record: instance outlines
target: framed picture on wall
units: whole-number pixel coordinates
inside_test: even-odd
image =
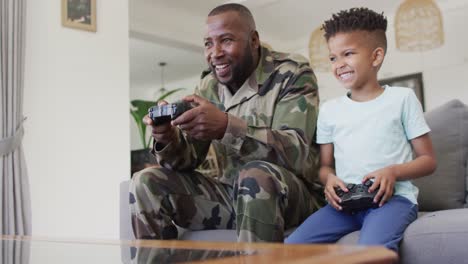
[[[75,28],[89,31],[96,32],[96,0],[62,0],[62,25],[66,27]]]
[[[422,73],[417,73],[413,74],[401,76],[390,78],[379,80],[380,85],[384,85],[395,86],[405,87],[413,89],[417,97],[421,103],[423,109],[425,111],[423,82]]]

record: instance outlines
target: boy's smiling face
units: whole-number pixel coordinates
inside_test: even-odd
[[[374,44],[375,43],[369,33],[365,31],[353,31],[351,32],[341,32],[329,38],[328,42],[329,54],[330,60],[332,64],[332,71],[335,76],[347,89],[356,90],[364,89],[370,85],[374,85],[377,81],[377,72],[383,60],[383,56],[384,52],[382,48],[376,48]]]

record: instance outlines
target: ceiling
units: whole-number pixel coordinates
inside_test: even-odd
[[[266,41],[276,49],[284,51],[293,51],[303,49],[307,46],[310,33],[334,13],[347,8],[364,6],[385,14],[391,25],[393,15],[402,1],[394,0],[331,0],[323,1],[301,0],[242,0],[234,1],[212,0],[195,1],[191,0],[133,0],[129,2],[130,44],[130,79],[132,89],[141,89],[151,86],[160,86],[161,82],[160,78],[161,70],[158,64],[162,61],[167,62],[164,72],[164,81],[168,83],[198,75],[205,66],[202,45],[205,18],[211,9],[218,5],[229,2],[238,2],[248,7],[253,14],[262,41]],[[468,0],[435,0],[443,11],[468,5]]]

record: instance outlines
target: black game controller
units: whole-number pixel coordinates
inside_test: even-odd
[[[371,208],[377,208],[379,203],[374,203],[373,200],[379,189],[374,190],[371,194],[368,190],[373,183],[372,181],[368,180],[362,184],[354,184],[350,183],[346,185],[348,192],[345,192],[338,187],[335,190],[336,194],[340,197],[342,201],[340,204],[344,212],[350,213],[361,210]]]
[[[171,104],[155,106],[149,108],[148,110],[149,116],[152,120],[155,125],[163,124],[175,119],[183,113],[193,108],[193,104],[185,101],[178,101]]]

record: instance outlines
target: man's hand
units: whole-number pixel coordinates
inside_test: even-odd
[[[207,100],[196,95],[191,95],[182,99],[185,101],[195,103],[197,106],[187,111],[174,120],[173,119],[172,126],[177,126],[186,132],[191,137],[201,140],[207,140],[220,139],[224,136],[228,122],[228,118],[226,113],[219,110],[217,107]]]
[[[362,181],[363,183],[368,180],[374,179],[374,183],[372,185],[369,189],[369,192],[374,192],[380,185],[380,189],[374,198],[374,203],[379,203],[379,207],[383,206],[384,203],[389,200],[392,196],[394,191],[394,187],[396,179],[396,176],[391,166],[390,167],[386,167],[375,171],[365,176]]]
[[[339,179],[336,175],[329,173],[331,174],[328,174],[324,192],[325,192],[325,196],[330,205],[336,209],[337,210],[342,210],[342,208],[340,205],[341,201],[340,197],[336,194],[335,189],[337,187],[341,188],[344,192],[348,192],[348,190],[345,185],[343,181]]]
[[[148,126],[152,126],[152,135],[156,142],[160,143],[165,146],[174,140],[174,139],[177,135],[175,127],[172,126],[170,122],[169,122],[162,124],[154,124],[151,118],[147,115],[143,118],[143,122]],[[166,105],[169,104],[165,101],[161,101],[157,103],[159,104],[157,105]]]

